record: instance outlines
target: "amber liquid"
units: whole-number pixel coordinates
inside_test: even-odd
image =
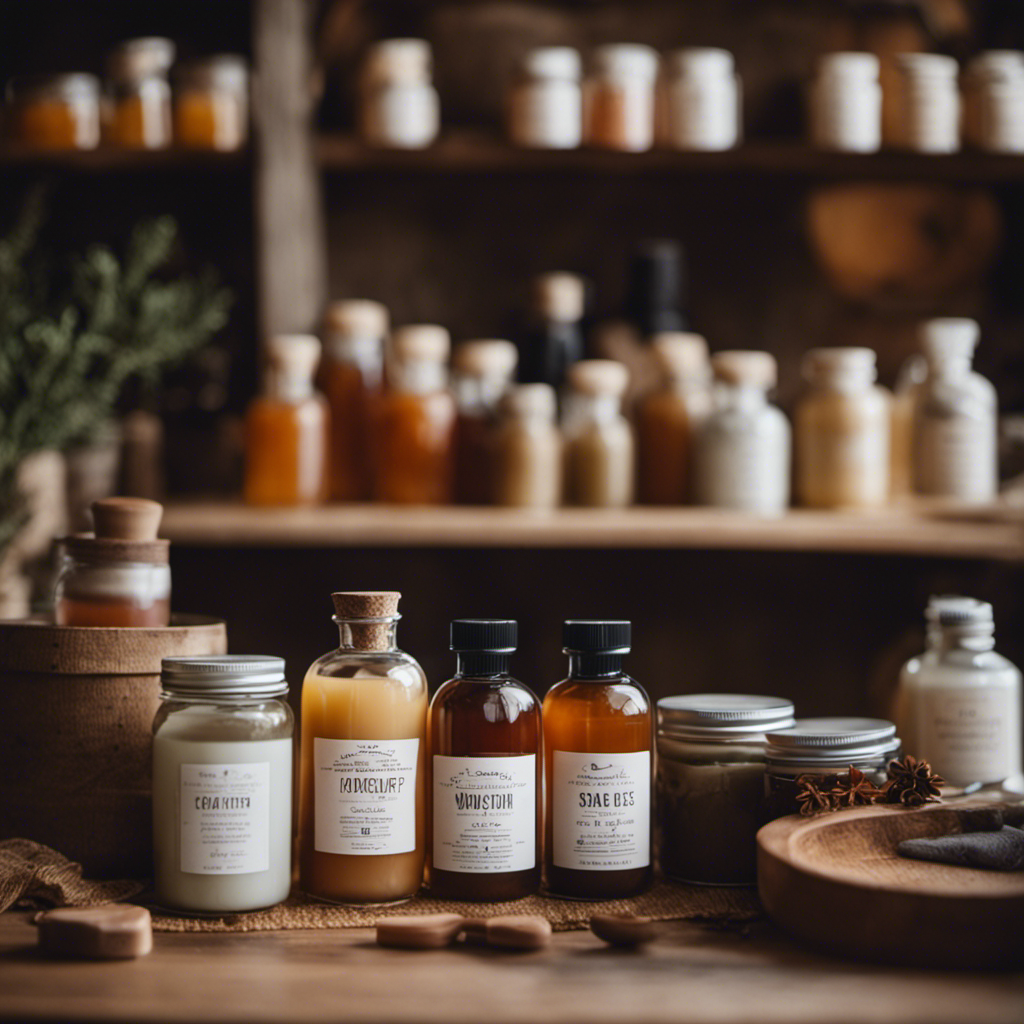
[[[494,448],[491,420],[484,416],[459,414],[455,428],[455,502],[462,504],[480,505],[492,503],[495,489]]]
[[[454,399],[447,391],[439,391],[424,395],[392,391],[381,396],[375,421],[374,466],[374,494],[377,500],[405,504],[445,504],[451,500],[453,469],[453,432],[455,417]]]
[[[641,405],[637,420],[638,462],[638,497],[643,504],[678,505],[685,503],[687,496],[692,433],[689,416],[680,398],[668,391],[653,394]]]
[[[90,133],[80,123],[80,116],[71,104],[54,99],[33,99],[19,104],[14,110],[11,123],[15,140],[27,147],[35,149],[64,151],[95,146],[97,140],[89,137]]]
[[[324,502],[328,495],[328,449],[329,415],[326,403],[320,395],[313,395],[294,404],[265,397],[258,398],[250,405],[246,420],[246,466],[244,496],[247,504],[291,506]]]
[[[192,149],[227,151],[239,149],[245,144],[248,126],[245,105],[236,97],[228,93],[189,91],[178,94],[174,108],[174,140],[180,146]]]
[[[323,367],[322,384],[331,412],[331,497],[343,501],[358,501],[370,499],[372,491],[370,443],[371,438],[370,425],[373,404],[379,393],[375,386],[369,387],[358,365],[331,360]]]
[[[547,889],[553,894],[572,898],[602,900],[635,895],[650,885],[653,877],[653,864],[621,870],[581,870],[556,866],[553,862],[553,824],[552,806],[554,751],[585,753],[622,753],[652,751],[652,719],[649,701],[643,689],[627,676],[615,675],[589,680],[574,676],[555,685],[548,693],[543,704],[543,720],[547,803],[545,838],[545,869]]]
[[[156,102],[136,95],[121,98],[114,104],[107,127],[107,141],[122,148],[137,149],[163,148],[169,145],[171,132],[169,103]]]
[[[159,599],[144,607],[130,600],[93,598],[71,598],[64,596],[58,601],[55,611],[55,620],[58,625],[68,626],[118,628],[123,627],[163,627],[168,625],[170,617],[170,598]]]
[[[542,745],[540,706],[536,698],[525,686],[505,678],[483,679],[457,678],[445,683],[437,692],[431,704],[428,722],[431,755],[500,759],[509,756],[535,754],[536,758],[537,829],[534,869],[491,873],[442,870],[433,867],[433,827],[428,829],[429,883],[432,895],[442,898],[477,901],[499,901],[519,899],[536,892],[541,881],[540,814]],[[428,821],[433,823],[433,780],[431,759],[431,780],[428,786]]]

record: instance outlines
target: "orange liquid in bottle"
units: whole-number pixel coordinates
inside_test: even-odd
[[[157,599],[146,607],[126,599],[70,598],[65,596],[58,600],[55,611],[56,624],[69,626],[119,628],[124,627],[162,627],[168,624],[170,617],[170,599]]]
[[[325,364],[322,383],[331,411],[331,497],[343,501],[369,500],[372,490],[371,430],[370,421],[373,405],[380,392],[375,385],[368,386],[361,369],[352,363],[330,360]]]
[[[640,501],[647,504],[674,505],[684,504],[687,496],[687,477],[690,463],[692,436],[690,418],[681,399],[668,390],[650,395],[642,405],[637,418],[638,464],[638,496]]]
[[[111,144],[128,149],[152,149],[166,147],[170,141],[170,114],[169,105],[158,97],[145,97],[138,95],[129,95],[117,100],[112,109],[107,131]]]
[[[444,504],[451,500],[453,469],[453,431],[455,419],[454,399],[447,391],[419,394],[392,391],[381,396],[376,419],[374,455],[375,469],[375,497],[382,501],[410,504]]]
[[[292,505],[313,504],[325,501],[328,495],[329,410],[323,398],[315,394],[294,404],[264,397],[256,399],[250,406],[246,421],[246,466],[244,496],[247,503],[258,505]]]
[[[79,116],[71,104],[55,100],[36,99],[24,102],[18,109],[13,121],[17,141],[34,149],[65,151],[94,146],[97,141],[87,139],[88,131],[83,131]]]
[[[492,503],[494,495],[494,466],[495,456],[492,433],[492,423],[484,416],[458,415],[455,428],[455,501],[461,504],[481,505]]]

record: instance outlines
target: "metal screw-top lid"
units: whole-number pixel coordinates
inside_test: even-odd
[[[170,694],[197,697],[268,697],[281,696],[289,692],[285,676],[285,662],[281,657],[256,655],[221,655],[217,656],[183,656],[167,657],[162,660],[161,680],[164,691]]]
[[[973,598],[954,595],[931,596],[925,617],[930,623],[942,626],[972,626],[992,628],[994,620],[992,605]]]
[[[790,700],[769,696],[734,694],[696,694],[672,696],[660,699],[657,703],[658,730],[668,735],[686,736],[691,734],[727,737],[733,734],[763,733],[792,727],[794,723],[794,705]]]
[[[879,719],[847,717],[822,717],[796,720],[795,724],[787,729],[767,731],[769,760],[792,762],[822,761],[848,764],[855,759],[882,755],[897,748],[896,727],[892,722]]]
[[[563,627],[563,652],[568,653],[628,653],[631,649],[631,622],[624,620],[565,620]]]
[[[451,622],[450,649],[459,652],[478,652],[511,653],[516,650],[518,641],[518,623],[514,620],[486,619],[458,619]]]

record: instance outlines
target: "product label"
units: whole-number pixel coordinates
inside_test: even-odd
[[[962,417],[944,419],[930,418],[923,423],[920,434],[920,471],[925,493],[971,501],[989,500],[995,497],[997,486],[996,434],[992,422]]]
[[[536,823],[536,755],[498,757],[456,757],[435,755],[433,761],[433,865],[442,870],[475,873],[513,872],[532,869],[535,865]]]
[[[411,852],[416,848],[416,782],[420,739],[376,740],[339,740],[316,737],[314,741],[315,805],[314,847],[321,852],[354,855],[378,855]]]
[[[553,821],[553,861],[556,866],[579,870],[621,870],[645,867],[650,863],[650,783],[651,763],[649,751],[610,754],[557,751],[553,751],[551,806]]]
[[[186,873],[207,874],[237,874],[267,871],[269,867],[270,762],[227,764],[181,764],[179,797],[181,870]]]

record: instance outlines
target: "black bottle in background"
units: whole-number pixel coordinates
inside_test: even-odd
[[[541,275],[534,279],[529,324],[520,344],[519,379],[521,383],[545,383],[560,391],[563,385],[569,367],[584,356],[584,336],[582,323],[585,310],[585,283],[579,276],[564,272],[555,272]]]
[[[686,311],[685,257],[682,246],[676,241],[667,238],[641,241],[631,258],[628,271],[626,296],[624,304],[625,319],[635,327],[641,339],[645,341],[656,333],[690,330]]]

